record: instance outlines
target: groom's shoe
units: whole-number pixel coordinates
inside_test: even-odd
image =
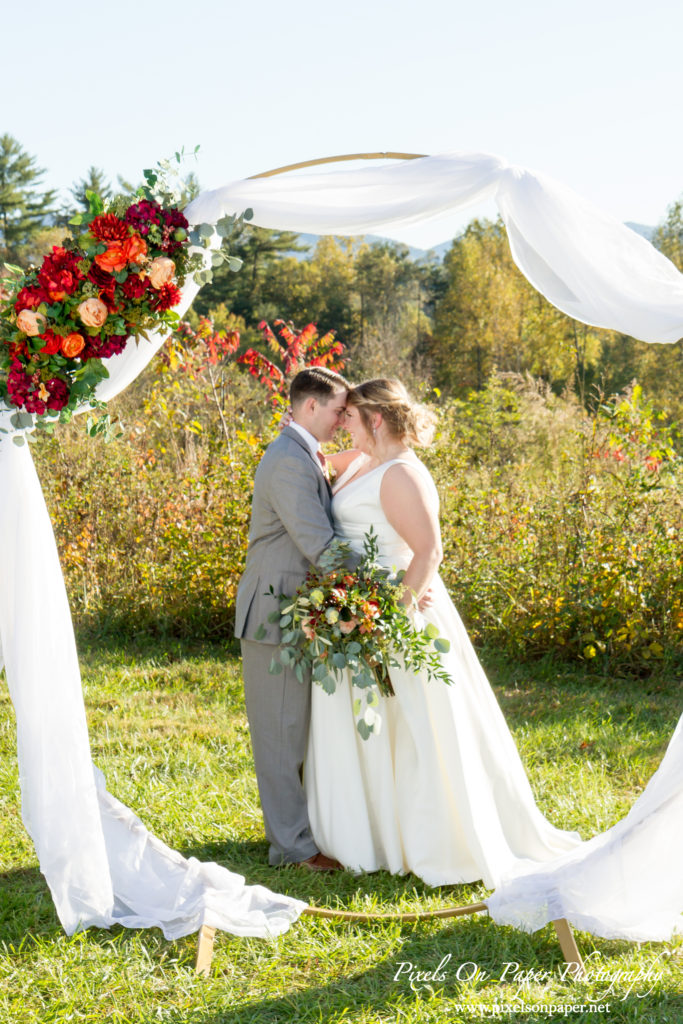
[[[307,859],[296,863],[296,866],[302,867],[309,870],[316,871],[329,872],[343,869],[342,864],[337,860],[330,858],[319,852]]]

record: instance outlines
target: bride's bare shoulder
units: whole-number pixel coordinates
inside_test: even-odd
[[[415,454],[411,452],[388,466],[382,477],[381,490],[382,496],[389,496],[396,497],[402,492],[414,493],[415,491],[422,492],[431,492],[434,486],[431,474],[427,468]]]

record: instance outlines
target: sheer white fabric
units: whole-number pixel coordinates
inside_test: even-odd
[[[541,867],[528,864],[510,875],[487,901],[489,912],[495,921],[529,931],[535,931],[551,920],[565,917],[578,928],[609,939],[623,938],[636,941],[669,940],[675,932],[683,932],[683,871],[681,867],[681,852],[683,848],[683,716],[679,722],[661,765],[627,816],[613,827],[548,865]]]
[[[185,211],[191,222],[214,222],[224,214],[239,213],[251,206],[255,224],[265,227],[323,234],[353,235],[373,232],[400,239],[404,230],[419,221],[434,224],[434,243],[444,241],[438,227],[443,216],[487,199],[495,199],[508,232],[513,258],[530,282],[560,309],[581,322],[613,329],[649,342],[674,342],[683,336],[683,277],[672,263],[643,238],[549,177],[516,167],[489,153],[435,155],[387,166],[369,166],[359,170],[285,175],[236,182],[198,196]]]
[[[104,778],[92,765],[76,647],[70,612],[51,524],[27,443],[18,448],[8,435],[0,435],[0,535],[3,541],[3,584],[0,588],[0,668],[3,658],[17,725],[17,741],[23,820],[32,839],[62,925],[68,934],[87,926],[161,927],[168,939],[195,932],[204,923],[238,935],[271,936],[285,932],[307,904],[273,893],[261,886],[246,886],[242,877],[219,866],[186,859],[149,833],[134,813],[107,792]],[[151,340],[129,345],[124,353],[107,360],[111,376],[100,385],[99,397],[107,400],[125,388],[147,364],[166,338],[159,331]],[[189,284],[183,297],[185,309],[198,289]],[[10,429],[10,410],[0,411],[0,426]]]

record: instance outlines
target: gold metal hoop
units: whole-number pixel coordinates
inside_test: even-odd
[[[409,160],[423,158],[427,154],[419,154],[392,152],[377,152],[375,153],[362,153],[332,156],[305,161],[288,165],[250,176],[249,180],[273,176],[293,170],[325,164],[345,161],[387,159]]]

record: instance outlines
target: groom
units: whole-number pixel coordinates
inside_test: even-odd
[[[271,865],[294,863],[316,870],[333,870],[341,865],[319,853],[311,834],[301,775],[309,728],[311,695],[310,675],[300,684],[290,666],[274,676],[268,670],[281,636],[279,625],[268,622],[269,614],[279,609],[279,594],[293,594],[334,536],[330,513],[331,493],[319,444],[330,440],[343,422],[348,384],[342,377],[325,367],[310,367],[297,374],[290,387],[292,421],[266,449],[255,475],[246,567],[237,591],[235,634],[241,641],[246,707]]]

